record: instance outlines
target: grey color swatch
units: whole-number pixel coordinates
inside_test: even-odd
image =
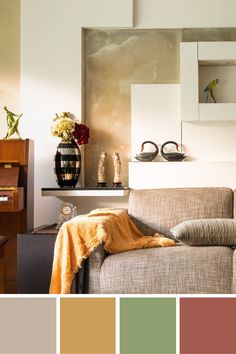
[[[42,298],[0,298],[0,354],[56,354],[56,299]]]

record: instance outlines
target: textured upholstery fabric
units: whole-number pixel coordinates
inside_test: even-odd
[[[173,189],[137,190],[130,191],[128,212],[139,229],[146,235],[152,235],[157,232],[171,237],[170,228],[178,224],[183,221],[191,219],[212,218],[233,218],[233,191],[228,188],[175,188]]]
[[[187,220],[177,225],[170,230],[174,237],[181,242],[187,245],[194,246],[236,246],[236,219],[196,219],[194,220]]]
[[[232,283],[233,281],[232,288],[232,293],[235,294],[236,294],[236,250],[234,250],[233,255],[233,278]]]
[[[108,256],[103,263],[101,270],[100,277],[101,293],[141,293],[145,294],[156,293],[160,294],[209,293],[213,293],[217,294],[224,293],[231,293],[232,285],[233,261],[233,250],[228,247],[201,247],[177,246],[175,247],[150,249],[130,251]]]
[[[236,220],[236,190],[233,191],[234,195],[234,199],[233,212],[233,218],[235,218]]]
[[[100,272],[102,264],[106,256],[106,253],[103,247],[103,245],[99,245],[92,253],[89,258],[89,293],[100,293]]]

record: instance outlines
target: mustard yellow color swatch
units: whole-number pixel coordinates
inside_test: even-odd
[[[61,341],[60,345],[61,349],[61,354],[115,354],[115,298],[62,298],[60,305],[60,317]]]

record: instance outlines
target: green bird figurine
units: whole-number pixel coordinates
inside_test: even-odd
[[[206,92],[206,103],[208,103],[209,95],[209,93],[212,98],[214,103],[216,103],[216,100],[213,93],[213,89],[216,87],[219,82],[219,79],[215,79],[213,80],[205,87],[204,92]]]
[[[19,115],[17,115],[12,112],[8,110],[6,106],[4,106],[4,109],[6,113],[6,117],[8,128],[7,134],[6,135],[4,139],[9,139],[11,135],[15,134],[15,132],[19,139],[21,139],[20,132],[19,134],[18,127],[19,121],[23,113]]]

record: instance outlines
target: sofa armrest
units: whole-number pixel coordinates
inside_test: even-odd
[[[103,244],[101,244],[92,252],[89,258],[89,273],[88,286],[88,290],[89,294],[92,293],[100,293],[100,271],[104,260],[107,254],[105,250],[104,249]]]

